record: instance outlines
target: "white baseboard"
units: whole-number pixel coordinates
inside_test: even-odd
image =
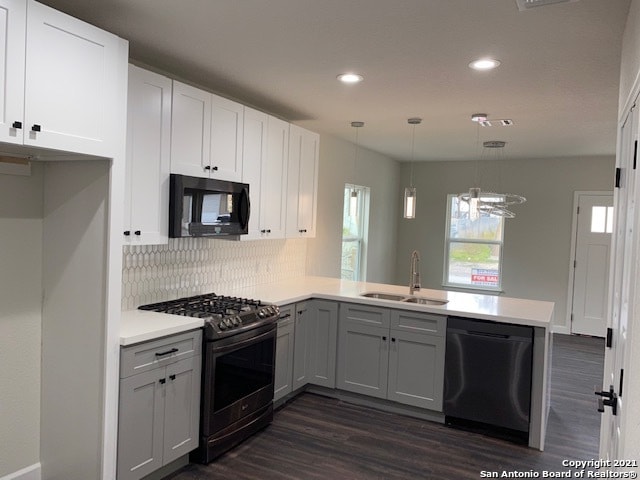
[[[40,462],[5,476],[1,477],[0,476],[0,480],[41,480],[41,467]]]
[[[564,326],[553,326],[552,328],[552,332],[555,334],[561,334],[570,335],[571,333],[570,329],[568,327]]]

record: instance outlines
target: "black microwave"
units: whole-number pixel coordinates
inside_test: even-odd
[[[175,174],[170,174],[169,230],[169,238],[192,237],[220,237],[247,234],[250,212],[249,185],[241,183]]]

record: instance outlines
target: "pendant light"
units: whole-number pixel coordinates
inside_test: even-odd
[[[359,147],[358,133],[358,129],[364,126],[364,122],[360,121],[352,121],[351,125],[355,130],[355,143],[354,166],[354,173],[353,177],[354,179],[357,172],[358,146]],[[349,213],[350,217],[354,217],[357,215],[358,199],[358,193],[357,188],[353,187],[350,194]]]
[[[508,193],[499,193],[487,191],[482,191],[479,186],[478,179],[479,161],[476,159],[475,176],[475,181],[474,186],[470,188],[468,192],[463,192],[458,195],[459,200],[466,202],[468,205],[469,220],[473,221],[477,220],[482,215],[489,215],[507,218],[515,218],[515,213],[510,210],[510,206],[525,203],[527,198],[519,195]],[[502,152],[507,142],[499,140],[483,141],[483,152],[488,151]],[[472,114],[472,121],[477,122],[478,126],[477,128],[476,143],[479,144],[479,128],[482,121],[487,121],[487,114]]]
[[[416,125],[418,125],[422,122],[422,118],[408,118],[408,124],[412,125],[411,159],[410,176],[410,180],[409,187],[406,187],[404,193],[404,202],[403,217],[406,219],[415,219],[416,203],[416,189],[413,185],[413,173],[415,146],[415,131]]]

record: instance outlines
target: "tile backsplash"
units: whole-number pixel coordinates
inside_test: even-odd
[[[210,292],[224,295],[231,290],[305,275],[307,243],[305,239],[237,241],[197,238],[169,239],[168,245],[123,246],[122,309],[135,309],[140,305],[187,296]]]

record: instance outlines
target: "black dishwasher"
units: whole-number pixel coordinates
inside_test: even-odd
[[[524,443],[528,441],[532,373],[533,331],[531,327],[449,316],[447,325],[444,398],[443,406],[446,423],[451,426],[473,430]]]

